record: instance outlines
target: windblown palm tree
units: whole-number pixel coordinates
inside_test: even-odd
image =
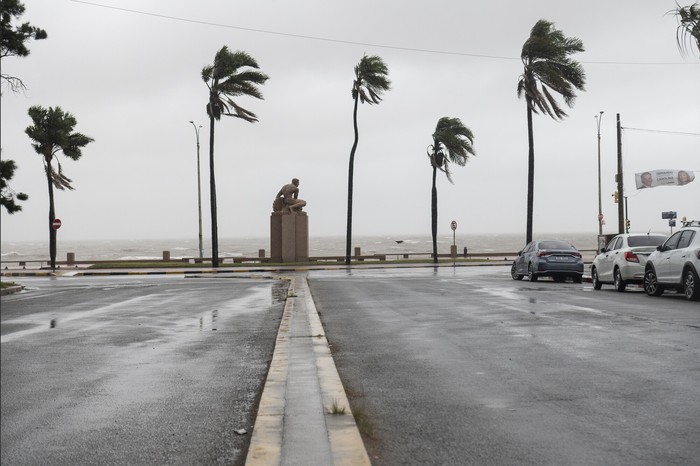
[[[252,112],[238,105],[232,98],[246,95],[263,100],[262,94],[257,86],[265,83],[268,79],[267,75],[258,71],[259,67],[255,59],[245,52],[239,51],[233,53],[225,46],[216,53],[213,65],[205,66],[202,71],[202,78],[209,90],[209,97],[206,109],[210,122],[210,191],[211,213],[212,243],[212,266],[217,268],[219,264],[218,249],[218,231],[214,152],[214,141],[215,121],[219,121],[222,115],[237,117],[249,122],[258,122],[257,116]]]
[[[354,101],[353,119],[354,129],[354,142],[351,150],[349,164],[348,187],[347,227],[346,236],[346,264],[350,266],[351,258],[352,228],[353,175],[355,154],[359,139],[357,119],[358,102],[373,104],[378,104],[382,100],[381,96],[383,92],[390,89],[391,82],[388,78],[388,67],[380,57],[365,55],[354,68],[356,78],[353,83],[352,94]]]
[[[56,168],[53,164],[54,158],[61,150],[65,156],[73,160],[79,160],[82,154],[81,149],[94,140],[90,137],[73,131],[77,122],[74,116],[64,111],[59,107],[46,109],[40,106],[33,106],[27,111],[34,124],[26,128],[25,132],[33,141],[32,146],[38,154],[42,156],[48,185],[49,197],[49,212],[50,254],[51,266],[55,271],[56,251],[56,230],[52,227],[55,219],[54,188],[61,190],[73,190],[72,181],[63,172],[60,162],[56,158]]]
[[[676,37],[679,49],[684,56],[688,53],[688,47],[693,48],[693,42],[700,53],[700,4],[697,2],[691,5],[683,7],[676,3],[677,8],[668,12],[675,15],[678,21]]]
[[[527,105],[528,137],[529,146],[528,167],[527,227],[526,244],[532,240],[534,189],[534,144],[532,114],[542,112],[554,119],[562,119],[567,115],[555,99],[553,93],[559,93],[569,108],[573,106],[576,97],[575,89],[584,90],[585,74],[582,65],[568,57],[573,53],[584,51],[583,42],[576,38],[568,38],[559,30],[555,29],[554,24],[545,20],[539,20],[532,29],[530,36],[524,44],[521,53],[524,71],[519,80],[516,93],[520,99],[524,94]]]
[[[436,183],[437,171],[442,171],[450,182],[453,183],[449,166],[450,162],[461,166],[465,165],[470,155],[475,155],[473,144],[473,135],[470,129],[464,126],[458,118],[443,117],[438,121],[435,131],[432,136],[433,144],[428,147],[428,154],[432,168],[431,208],[433,253],[434,263],[438,262],[437,248],[438,200]]]

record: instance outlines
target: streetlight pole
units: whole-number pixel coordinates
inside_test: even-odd
[[[602,207],[601,184],[601,154],[600,150],[601,144],[601,137],[600,128],[602,117],[604,111],[600,111],[598,115],[595,116],[597,125],[598,153],[598,215],[599,231],[599,235],[602,235],[602,228],[603,220]]]
[[[197,176],[198,198],[198,215],[199,237],[198,235],[199,243],[199,257],[203,259],[203,247],[202,224],[202,218],[201,195],[200,165],[200,152],[199,131],[202,127],[201,125],[197,126],[193,121],[189,121],[193,126],[195,130],[196,136],[197,158]]]

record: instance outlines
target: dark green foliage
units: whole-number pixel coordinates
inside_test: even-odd
[[[18,56],[23,57],[29,55],[30,51],[27,47],[26,43],[31,39],[39,40],[47,38],[47,34],[45,30],[36,27],[27,22],[17,26],[12,26],[13,20],[19,19],[23,14],[25,10],[24,5],[17,0],[0,0],[0,57],[3,58],[13,56]],[[14,92],[26,88],[20,78],[10,76],[3,73],[1,77]]]
[[[53,167],[52,163],[56,154],[61,151],[67,157],[73,160],[78,160],[82,154],[81,149],[94,139],[79,133],[72,132],[77,122],[74,116],[65,112],[59,107],[45,109],[40,106],[31,106],[28,112],[35,124],[26,128],[25,132],[33,141],[32,146],[38,154],[42,155],[46,172],[54,187],[61,190],[73,190],[70,179],[63,174],[61,164],[56,159],[58,171]]]
[[[215,56],[214,63],[203,68],[202,73],[202,78],[209,89],[209,101],[207,105],[207,114],[214,117],[218,122],[222,115],[238,117],[250,122],[259,121],[254,113],[239,106],[233,99],[234,97],[247,96],[263,99],[262,94],[257,86],[263,84],[269,79],[267,75],[257,70],[259,67],[255,59],[245,52],[239,51],[233,53],[229,51],[228,47],[224,46]],[[244,71],[238,71],[243,67]]]
[[[18,205],[16,201],[24,201],[28,199],[27,195],[23,193],[16,193],[9,185],[9,181],[14,177],[14,173],[16,169],[16,163],[12,160],[0,160],[0,205],[6,208],[6,211],[11,214],[22,210],[22,206]]]
[[[553,23],[540,19],[532,29],[531,34],[523,46],[521,56],[524,67],[524,71],[518,84],[517,91],[518,97],[525,95],[529,106],[535,113],[543,112],[555,119],[561,119],[567,115],[558,104],[552,92],[560,94],[567,106],[572,107],[576,98],[575,89],[584,90],[585,80],[585,74],[582,65],[568,57],[574,53],[584,51],[583,42],[576,38],[568,38],[559,30],[555,29]]]
[[[451,174],[449,168],[449,163],[455,163],[460,166],[464,166],[470,155],[475,155],[473,147],[473,135],[470,129],[464,126],[458,118],[443,117],[439,120],[433,135],[433,144],[429,147],[428,154],[432,167],[445,173],[448,179],[452,184]]]
[[[388,78],[388,68],[384,61],[378,56],[366,56],[366,54],[354,68],[356,78],[353,83],[352,94],[353,99],[359,99],[360,103],[378,104],[381,100],[381,96],[385,91],[390,89],[391,82]]]

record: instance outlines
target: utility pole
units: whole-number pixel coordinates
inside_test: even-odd
[[[618,207],[618,233],[621,234],[625,232],[625,218],[624,205],[622,201],[622,196],[624,196],[623,174],[622,155],[621,124],[619,112],[616,116],[617,122],[617,172],[616,176],[617,188],[619,198]]]

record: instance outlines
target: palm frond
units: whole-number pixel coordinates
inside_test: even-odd
[[[232,98],[243,96],[252,97],[263,100],[263,95],[258,86],[263,85],[269,78],[265,73],[258,71],[259,66],[256,60],[246,52],[240,51],[232,52],[225,45],[216,53],[213,65],[205,66],[202,71],[202,78],[209,89],[209,102],[206,107],[207,114],[219,121],[222,115],[237,117],[249,122],[258,122],[257,116],[252,112],[238,105]]]
[[[369,56],[365,55],[355,67],[355,74],[356,78],[353,84],[352,95],[353,99],[359,99],[361,103],[378,104],[382,99],[382,94],[391,88],[391,82],[388,78],[388,67],[380,57],[376,56]]]
[[[569,57],[574,53],[584,51],[584,47],[582,41],[576,38],[568,38],[559,30],[555,29],[554,24],[545,20],[539,20],[532,29],[530,36],[523,45],[521,55],[524,71],[520,78],[516,91],[519,98],[524,95],[533,113],[544,113],[555,119],[561,119],[567,116],[557,102],[554,95],[558,93],[569,108],[573,107],[576,96],[576,90],[585,91],[585,74],[582,65]]]
[[[471,130],[465,126],[459,118],[442,117],[437,123],[435,131],[432,136],[433,138],[433,144],[429,146],[428,153],[432,167],[444,172],[449,180],[452,184],[452,179],[449,164],[454,163],[460,166],[464,166],[468,160],[470,155],[476,155],[473,145],[474,136]]]
[[[679,50],[683,56],[689,55],[689,49],[692,50],[694,44],[700,53],[700,3],[697,2],[690,5],[682,7],[676,2],[676,8],[666,14],[673,14],[676,18],[678,22],[678,26],[676,30],[676,39]]]

